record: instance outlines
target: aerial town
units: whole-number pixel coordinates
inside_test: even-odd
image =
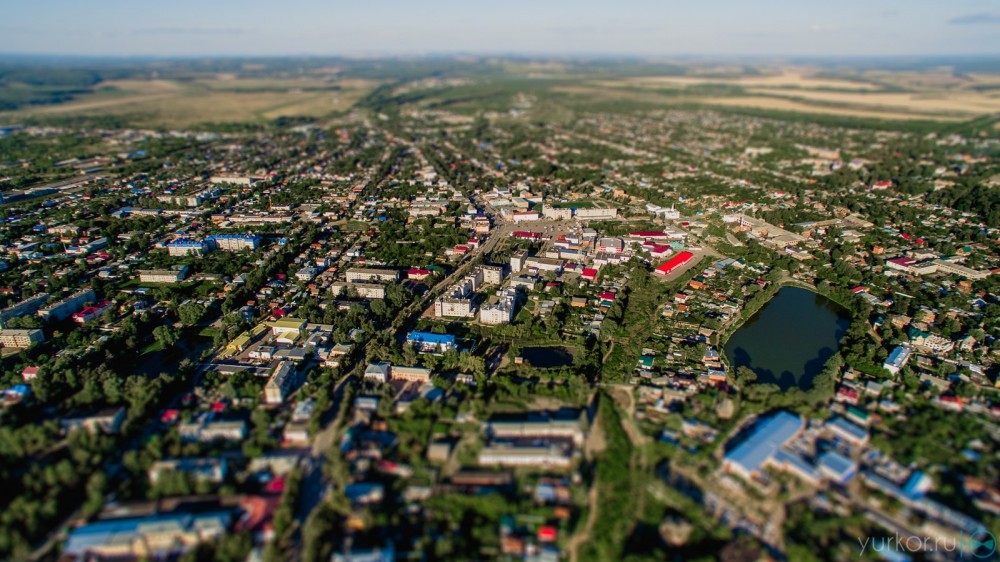
[[[850,560],[956,559],[982,550],[975,533],[1000,533],[1000,137],[997,127],[804,118],[714,108],[574,105],[574,119],[560,119],[548,94],[515,81],[505,95],[478,101],[462,77],[388,81],[326,119],[290,119],[260,127],[125,127],[111,118],[61,122],[24,120],[0,127],[0,476],[0,559],[91,562],[132,560],[319,561],[464,560]],[[908,555],[876,547],[889,537],[918,542]]]

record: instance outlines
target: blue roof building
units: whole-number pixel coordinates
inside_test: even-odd
[[[842,417],[836,417],[827,423],[826,426],[836,437],[843,439],[852,445],[864,444],[867,443],[869,436],[867,430],[862,427],[855,424]]]
[[[456,339],[454,335],[417,331],[411,331],[407,336],[406,341],[412,344],[422,351],[444,351],[457,348]]]
[[[817,459],[818,466],[820,471],[824,476],[841,485],[847,484],[857,473],[857,464],[848,458],[834,451],[827,451]]]
[[[781,411],[766,419],[758,422],[756,427],[746,439],[725,455],[723,467],[728,471],[739,475],[747,479],[758,474],[767,462],[775,460],[775,456],[781,448],[795,437],[804,426],[803,419],[789,412]]]
[[[894,375],[898,374],[901,369],[905,366],[909,359],[911,352],[909,347],[897,346],[889,355],[883,364],[884,368]]]

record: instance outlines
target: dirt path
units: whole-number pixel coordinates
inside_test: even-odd
[[[588,495],[588,503],[590,507],[588,514],[588,518],[583,531],[574,535],[570,540],[567,546],[567,550],[570,562],[576,562],[578,559],[578,547],[588,541],[598,518],[598,488],[596,479],[591,485]]]

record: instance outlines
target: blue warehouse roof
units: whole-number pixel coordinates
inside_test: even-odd
[[[782,411],[759,423],[756,429],[741,443],[725,456],[726,460],[739,465],[749,472],[755,472],[798,432],[803,428],[803,421],[796,415]]]
[[[857,465],[848,458],[834,451],[827,451],[818,458],[818,465],[823,469],[836,476],[836,480],[842,484],[850,480],[856,473]]]
[[[438,334],[429,332],[413,331],[408,334],[407,339],[408,342],[421,343],[444,344],[454,344],[456,339],[454,335],[446,334]]]

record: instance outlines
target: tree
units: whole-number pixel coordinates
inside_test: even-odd
[[[180,306],[178,309],[178,313],[181,323],[186,326],[192,326],[198,324],[204,316],[205,312],[205,308],[203,305],[196,303],[191,303]]]
[[[171,326],[162,325],[155,328],[152,333],[157,342],[158,342],[165,348],[171,347],[179,341],[180,337],[179,331]]]

